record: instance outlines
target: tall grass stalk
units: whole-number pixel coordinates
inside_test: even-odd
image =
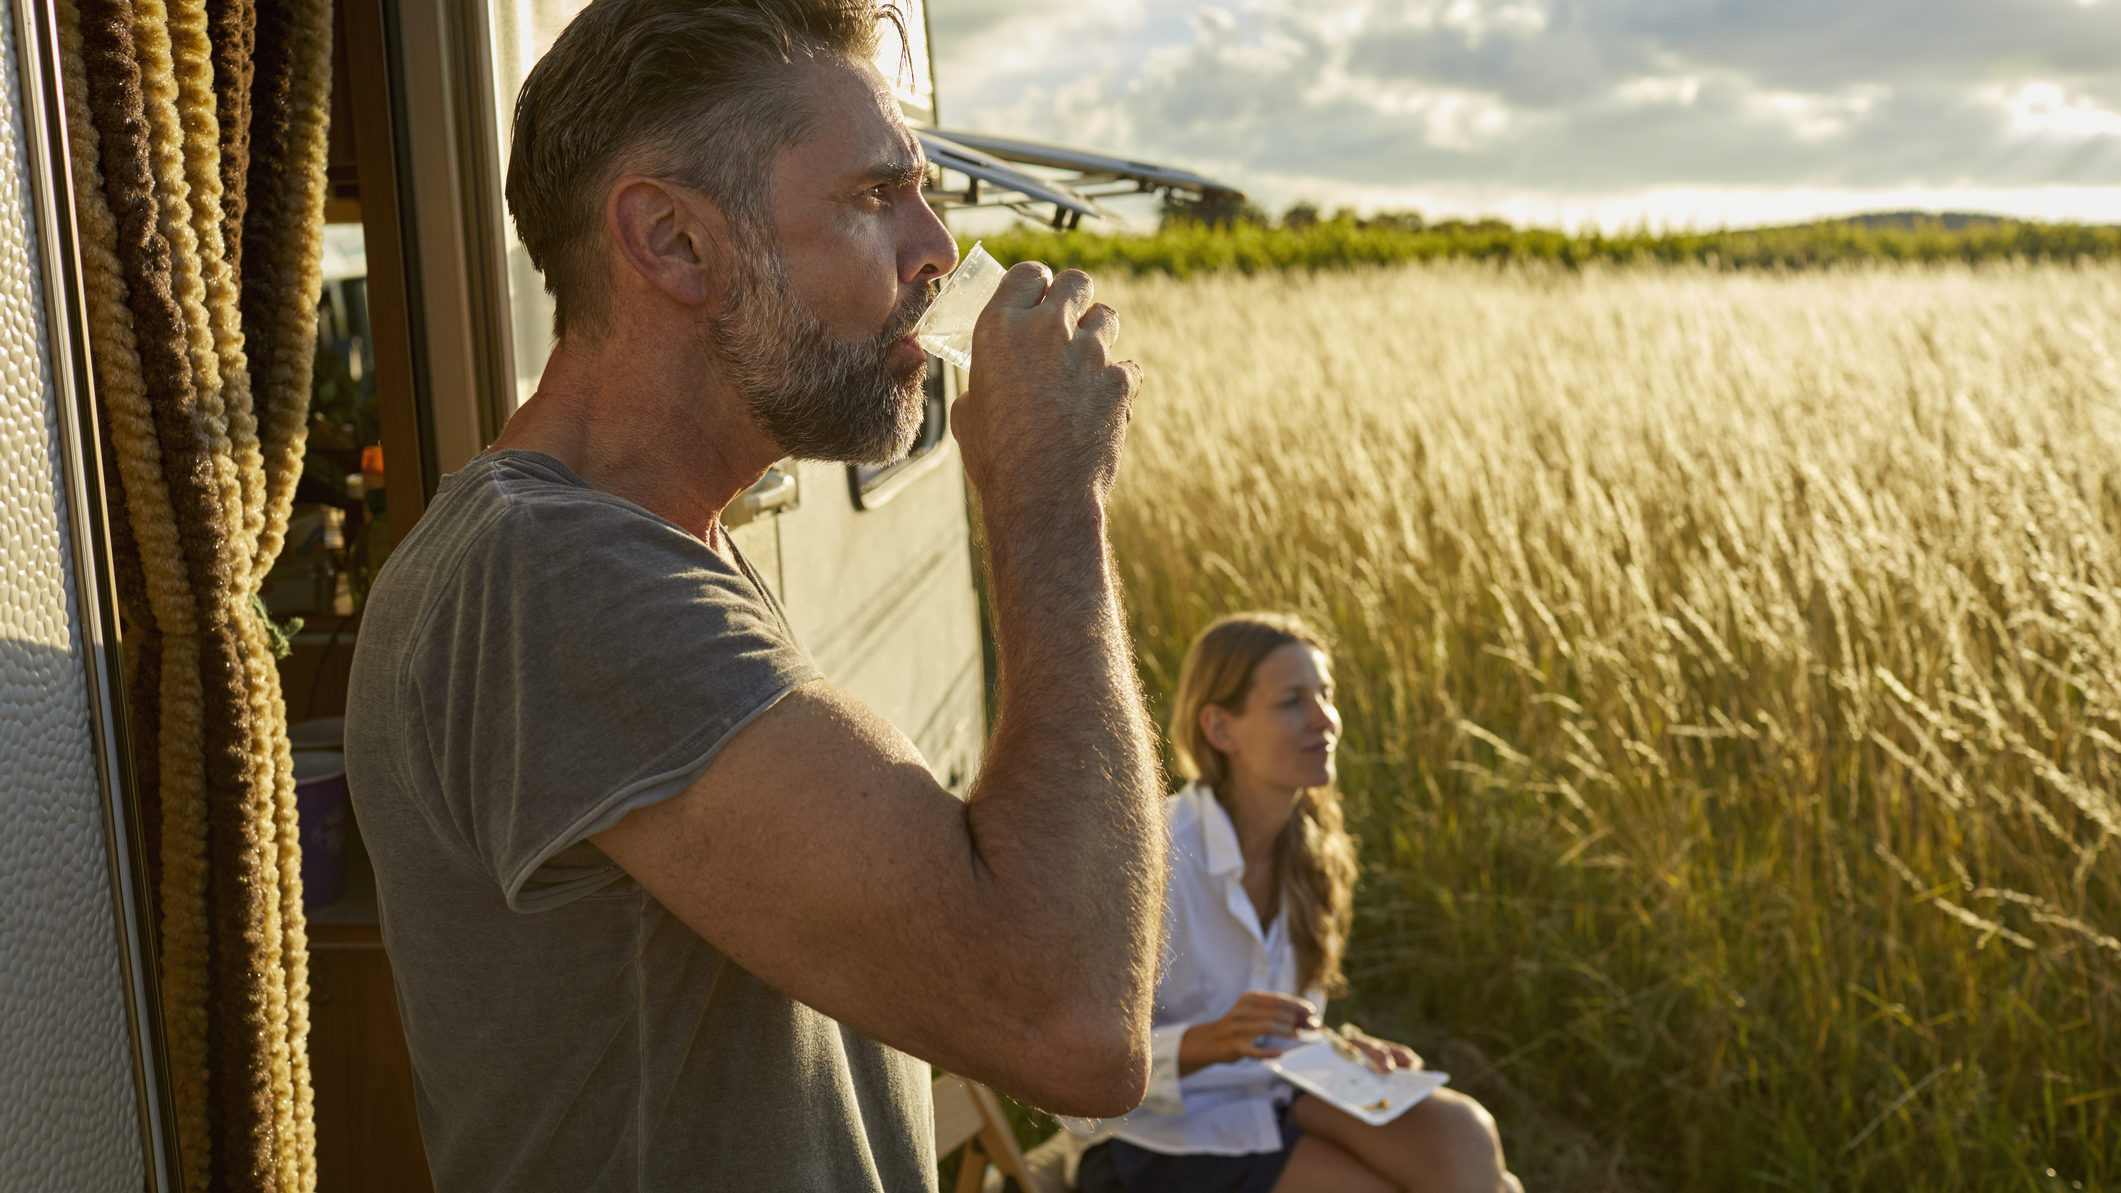
[[[1878,266],[1774,276],[1686,267],[1496,267],[1461,262],[1310,274],[1100,277],[1100,295],[1123,312],[1122,348],[1148,369],[1111,523],[1146,677],[1161,702],[1188,638],[1214,616],[1243,607],[1297,608],[1331,628],[1346,719],[1342,783],[1367,862],[1351,966],[1365,1023],[1423,1024],[1477,1045],[1478,1074],[1595,1139],[1626,1185],[1687,1190],[2121,1188],[2121,537],[2121,269],[2113,266]],[[1502,1124],[1515,1149],[1535,1156],[1527,1187],[1586,1180],[1538,1154],[1528,1114]]]

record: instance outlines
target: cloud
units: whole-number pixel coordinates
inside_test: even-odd
[[[1581,194],[1708,188],[1801,188],[1813,193],[2121,186],[2121,0],[1200,0],[1092,0],[1061,13],[993,0],[939,0],[931,15],[947,122],[1159,158],[1218,175],[1269,198],[1350,196],[1399,189]]]
[[[2022,137],[2055,137],[2072,140],[2121,136],[2121,115],[2086,96],[2069,94],[2060,84],[2033,81],[2011,91],[2003,87],[1992,88],[1987,93],[1988,98],[2008,114],[2012,131]]]

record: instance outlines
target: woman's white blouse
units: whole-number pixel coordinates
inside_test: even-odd
[[[1242,883],[1244,863],[1233,824],[1211,791],[1195,782],[1165,801],[1171,866],[1166,909],[1166,950],[1153,1013],[1153,1066],[1147,1096],[1139,1108],[1122,1118],[1096,1121],[1092,1139],[1118,1137],[1143,1148],[1164,1153],[1239,1154],[1280,1150],[1281,1144],[1275,1105],[1291,1098],[1293,1090],[1253,1058],[1205,1066],[1182,1078],[1179,1074],[1179,1046],[1187,1028],[1220,1019],[1251,989],[1298,994],[1296,956],[1281,914],[1263,931]],[[1324,1013],[1324,992],[1316,987],[1302,993]]]

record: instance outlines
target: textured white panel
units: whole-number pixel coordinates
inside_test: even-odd
[[[59,422],[49,368],[43,301],[33,247],[22,110],[23,78],[11,2],[0,6],[0,285],[0,1190],[138,1191],[144,1183],[123,982],[82,641],[76,627],[73,567],[61,487]]]

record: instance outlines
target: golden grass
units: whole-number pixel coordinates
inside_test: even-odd
[[[1878,267],[1779,276],[1651,267],[1568,272],[1449,264],[1308,275],[1100,278],[1100,295],[1123,311],[1122,347],[1148,369],[1112,521],[1146,676],[1160,700],[1187,639],[1212,616],[1243,607],[1295,607],[1335,634],[1344,710],[1343,785],[1368,864],[1352,967],[1364,1023],[1470,1042],[1453,1053],[1464,1083],[1495,1099],[1529,1187],[1985,1189],[2121,1185],[2121,407],[2121,269],[2109,266]],[[1567,1123],[1581,1147],[1563,1157],[1541,1123]]]

